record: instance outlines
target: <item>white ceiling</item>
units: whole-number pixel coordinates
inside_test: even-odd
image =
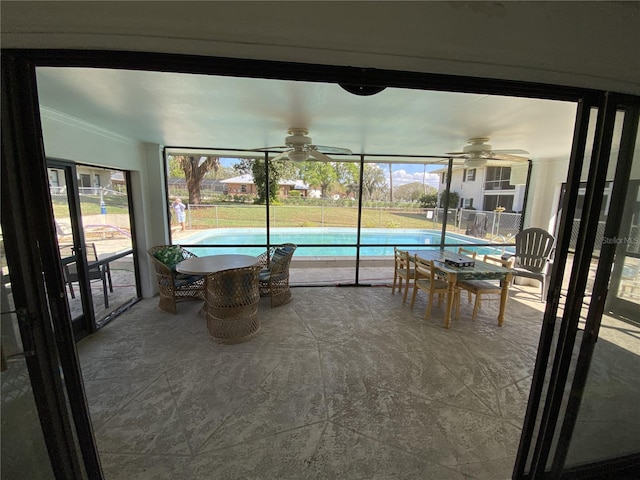
[[[37,73],[39,98],[41,106],[134,140],[168,146],[229,149],[251,149],[282,145],[289,127],[306,127],[315,144],[349,148],[355,153],[415,155],[443,155],[447,152],[461,150],[469,137],[489,137],[494,149],[523,149],[529,151],[532,160],[567,160],[571,146],[576,107],[574,103],[531,99],[389,88],[374,96],[356,96],[333,84],[118,70],[39,67]]]

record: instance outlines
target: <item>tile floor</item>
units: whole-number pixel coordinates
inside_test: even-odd
[[[198,315],[201,303],[182,303],[176,316],[157,311],[157,299],[143,300],[95,334],[78,343],[87,396],[106,479],[131,479],[506,479],[511,477],[536,353],[543,304],[536,300],[536,287],[514,289],[503,328],[496,325],[497,301],[487,304],[475,322],[470,322],[471,306],[463,298],[461,316],[448,331],[443,328],[443,309],[434,307],[431,320],[424,321],[426,297],[421,293],[413,310],[387,287],[294,287],[292,303],[270,310],[267,298],[261,299],[259,313],[263,329],[251,341],[237,345],[220,345],[209,337],[204,317]]]

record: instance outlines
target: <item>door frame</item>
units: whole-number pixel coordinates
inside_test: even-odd
[[[51,259],[59,258],[53,215],[43,215],[42,206],[51,207],[36,84],[35,64],[24,57],[2,52],[2,126],[2,216],[4,244],[12,282],[12,292],[19,319],[20,331],[27,367],[44,437],[56,479],[103,478],[82,381],[60,262],[52,262]]]
[[[81,339],[97,330],[96,322],[86,256],[86,243],[83,234],[76,166],[73,162],[54,159],[46,159],[47,168],[55,168],[64,172],[68,201],[73,243],[76,253],[76,266],[78,274],[80,295],[82,308],[82,315],[72,319],[72,326],[76,341]],[[64,299],[67,298],[65,289]]]
[[[564,217],[575,209],[580,172],[576,167],[582,165],[586,140],[585,114],[592,106],[603,107],[607,93],[580,88],[480,78],[472,78],[411,72],[399,72],[357,68],[244,59],[236,59],[141,52],[114,52],[47,50],[10,51],[3,52],[3,59],[10,57],[22,68],[13,85],[19,90],[19,81],[26,82],[29,88],[17,96],[33,123],[29,128],[17,123],[11,115],[6,125],[19,134],[15,141],[22,147],[30,138],[38,150],[32,157],[22,156],[22,160],[42,169],[38,175],[45,176],[46,168],[42,143],[42,133],[39,118],[35,77],[35,66],[84,66],[88,67],[144,69],[197,74],[216,74],[313,81],[370,86],[387,86],[467,93],[479,93],[521,96],[578,102],[579,108],[568,176],[568,195],[565,201]],[[554,262],[542,335],[547,335],[555,320],[565,262]],[[39,240],[45,244],[45,254],[55,259],[53,218],[49,218],[44,222]],[[570,228],[566,221],[561,221],[559,260],[566,259]],[[578,270],[582,271],[589,248],[583,244],[577,252]],[[537,371],[541,355],[550,353],[550,346],[543,342],[542,336],[535,365]],[[76,350],[71,336],[61,342],[60,350],[66,353]],[[82,394],[82,381],[79,375],[73,378],[80,386],[71,396],[86,402]],[[523,449],[522,440],[517,459],[526,461],[528,448]],[[63,288],[60,267],[55,264],[58,286]],[[536,397],[532,386],[533,403],[539,407],[540,394]],[[33,188],[45,190],[46,178]],[[528,405],[527,421],[535,420]],[[26,205],[26,212],[33,213],[36,207]],[[540,378],[534,377],[534,385],[542,385]],[[580,289],[573,287],[572,301]],[[65,370],[65,382],[72,382]],[[53,321],[69,321],[68,316]],[[85,456],[85,466],[93,467]],[[62,289],[57,287],[54,292],[59,293]],[[532,436],[527,441],[532,445]],[[99,470],[96,451],[96,464]],[[552,437],[544,438],[550,442]]]

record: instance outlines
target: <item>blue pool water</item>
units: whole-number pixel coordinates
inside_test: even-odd
[[[345,244],[355,244],[357,240],[355,229],[342,228],[275,228],[271,230],[270,244],[288,243],[318,245],[323,246],[299,247],[296,251],[296,256],[320,257],[327,256],[355,256],[356,248],[352,246],[337,246]],[[212,255],[222,253],[241,253],[257,255],[264,251],[263,247],[220,248],[214,245],[255,245],[266,244],[266,234],[264,229],[213,229],[195,234],[181,241],[182,245],[203,245],[203,247],[188,247],[197,255]],[[361,247],[360,256],[393,256],[393,246],[399,246],[415,249],[424,246],[436,246],[440,244],[441,232],[436,230],[416,229],[362,229],[360,240],[361,244],[368,244],[372,247]],[[466,246],[472,243],[482,243],[479,239],[457,234],[446,234],[446,243]],[[476,251],[480,255],[489,254],[493,255],[502,254],[503,247],[466,247]],[[447,247],[448,250],[457,251],[458,247]]]

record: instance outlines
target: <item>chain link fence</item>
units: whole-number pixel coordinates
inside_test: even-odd
[[[356,205],[339,206],[325,205],[272,205],[269,210],[269,226],[276,227],[354,227],[358,224],[359,211]],[[520,230],[521,214],[463,209],[449,209],[447,215],[447,231],[468,235],[481,239],[506,243]],[[241,204],[197,205],[188,204],[187,222],[190,229],[258,227],[266,227],[265,206]],[[440,208],[425,209],[421,208],[373,207],[362,208],[360,221],[363,228],[412,229],[426,229],[441,230],[444,217],[444,209]]]
[[[518,213],[511,213],[491,211],[482,211],[467,209],[447,209],[447,230],[487,240],[495,240],[508,241],[514,237],[520,230],[522,219],[522,215]],[[426,218],[433,223],[433,228],[437,228],[436,225],[442,225],[444,218],[444,208],[433,208],[427,210]]]

